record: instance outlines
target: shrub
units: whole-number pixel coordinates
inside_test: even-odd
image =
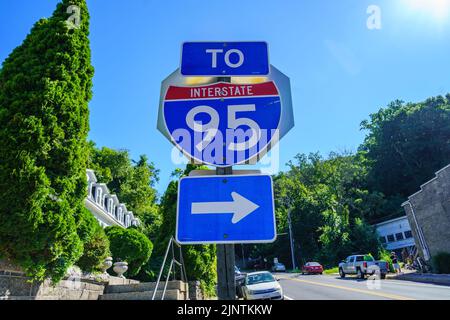
[[[324,273],[327,274],[335,274],[339,273],[339,269],[338,267],[334,267],[334,268],[324,270]]]
[[[188,280],[200,280],[202,290],[206,296],[216,296],[215,287],[217,280],[217,272],[216,249],[216,245],[199,245],[193,246],[183,246],[183,256]]]
[[[147,263],[151,255],[153,248],[152,242],[143,234],[135,229],[127,229],[117,226],[114,226],[105,228],[105,232],[110,242],[110,249],[114,259],[116,260],[127,261],[129,269],[125,274],[132,277],[138,274],[142,266]]]
[[[432,262],[434,271],[435,272],[441,274],[450,274],[450,253],[444,252],[440,252],[433,256]]]
[[[109,246],[110,244],[108,239],[103,228],[95,220],[94,230],[93,234],[90,238],[84,245],[84,251],[82,257],[78,260],[77,265],[85,272],[93,272],[102,270],[102,265],[105,259],[110,255],[110,251]]]
[[[389,266],[389,272],[391,273],[395,273],[395,269],[394,269],[392,261],[390,257],[390,252],[384,249],[381,249],[379,252],[379,260],[383,260],[387,262]]]

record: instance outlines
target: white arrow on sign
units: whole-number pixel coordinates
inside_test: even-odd
[[[192,203],[191,208],[191,214],[226,214],[233,213],[232,221],[233,225],[237,223],[260,207],[236,192],[232,192],[231,195],[234,201],[228,202],[200,202]]]

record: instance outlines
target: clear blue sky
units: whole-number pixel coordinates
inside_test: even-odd
[[[291,78],[296,126],[281,142],[281,161],[283,165],[297,154],[319,151],[325,155],[334,150],[355,150],[364,138],[364,132],[359,131],[360,122],[393,100],[420,101],[428,97],[450,92],[450,25],[449,0],[323,0],[319,1],[205,0],[152,0],[108,1],[88,0],[91,17],[91,34],[92,62],[95,68],[94,96],[91,102],[90,137],[99,146],[128,149],[135,160],[141,154],[147,154],[161,171],[158,192],[163,192],[175,167],[170,161],[171,145],[155,128],[161,81],[180,65],[180,46],[183,41],[210,40],[263,40],[269,42],[271,63]],[[4,60],[14,47],[20,44],[38,18],[51,16],[58,0],[0,0],[0,61]],[[366,26],[367,6],[374,3],[381,8],[382,30],[369,30]]]

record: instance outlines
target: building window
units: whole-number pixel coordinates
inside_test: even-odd
[[[403,234],[404,233],[398,233],[394,236],[396,236],[396,240],[399,241],[403,240],[404,239]]]
[[[94,184],[90,183],[88,185],[88,197],[91,198],[92,198],[92,189],[93,185]]]
[[[386,242],[386,238],[383,236],[379,238],[380,242],[383,244],[387,243]]]
[[[387,241],[390,242],[395,242],[394,234],[393,236],[392,234],[387,236]]]
[[[99,204],[101,204],[101,198],[102,192],[101,188],[96,188],[96,202]]]
[[[112,214],[113,210],[112,212],[113,206],[113,200],[110,198],[108,202],[108,213]]]
[[[409,231],[405,231],[404,234],[405,238],[407,239],[412,238],[412,234],[411,230],[407,230]]]

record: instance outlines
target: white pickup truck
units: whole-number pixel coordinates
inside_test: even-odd
[[[371,255],[353,255],[348,257],[339,264],[339,273],[342,279],[348,274],[352,274],[356,275],[360,279],[364,279],[366,274],[372,275],[378,273],[379,273],[381,279],[385,279],[387,272],[388,274],[389,267],[387,262],[382,260],[376,261],[374,259]]]

